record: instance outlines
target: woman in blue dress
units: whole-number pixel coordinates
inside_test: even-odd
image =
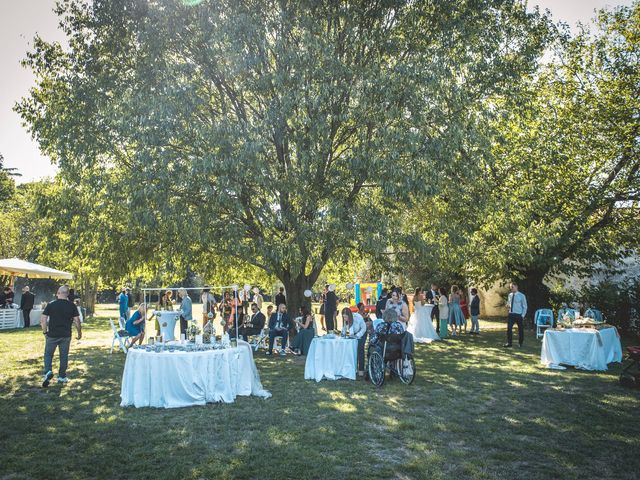
[[[463,324],[465,323],[464,315],[460,306],[460,299],[459,288],[456,284],[451,287],[451,292],[449,296],[449,324],[452,329],[452,336],[460,335]]]
[[[131,340],[129,346],[133,346],[137,341],[141,346],[144,338],[144,329],[145,325],[146,311],[145,304],[140,304],[138,308],[129,319],[126,323],[125,328]]]

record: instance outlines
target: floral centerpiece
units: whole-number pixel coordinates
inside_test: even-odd
[[[195,323],[191,323],[188,327],[186,331],[186,335],[189,342],[195,342],[195,339],[196,335],[200,334],[201,330]]]

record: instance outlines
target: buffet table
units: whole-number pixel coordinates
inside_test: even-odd
[[[156,311],[155,313],[158,319],[160,326],[160,331],[164,341],[166,342],[170,341],[175,340],[175,335],[174,335],[176,323],[180,316],[180,313],[175,311]]]
[[[149,351],[143,348],[129,349],[123,373],[121,392],[121,406],[177,408],[214,402],[232,403],[238,395],[244,396],[255,395],[266,399],[272,395],[262,387],[249,344],[239,341],[237,347],[215,350],[189,352],[185,351]]]
[[[325,337],[317,337],[312,340],[306,360],[304,378],[316,380],[318,382],[325,378],[331,380],[335,380],[339,378],[356,379],[357,353],[357,346],[358,342],[356,339],[335,337],[336,338],[329,338]]]
[[[600,330],[592,328],[572,328],[574,329],[558,330],[547,329],[544,333],[541,352],[541,363],[550,368],[558,368],[562,369],[561,365],[567,365],[586,370],[594,370],[605,371],[609,363],[622,361],[622,350],[619,336],[615,328],[604,328]]]

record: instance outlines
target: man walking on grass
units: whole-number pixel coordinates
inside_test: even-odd
[[[66,371],[68,363],[68,357],[71,339],[71,329],[72,323],[75,323],[77,334],[77,339],[80,340],[82,336],[80,319],[78,313],[77,307],[68,300],[69,290],[68,286],[64,285],[59,288],[57,292],[57,300],[49,303],[45,308],[42,314],[40,323],[45,337],[44,370],[44,374],[42,386],[47,388],[53,376],[52,367],[53,356],[57,347],[59,351],[60,363],[57,381],[62,384],[67,383],[68,379],[66,375]]]
[[[527,301],[525,295],[518,290],[518,284],[512,281],[510,288],[511,288],[511,292],[508,297],[507,306],[509,310],[508,317],[507,342],[504,347],[512,347],[513,327],[517,322],[518,328],[518,342],[520,347],[522,347],[524,336],[523,320],[527,311]]]

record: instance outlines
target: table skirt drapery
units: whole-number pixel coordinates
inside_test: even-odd
[[[234,348],[198,352],[168,351],[158,353],[141,349],[132,349],[128,352],[123,375],[121,391],[121,406],[177,408],[214,402],[232,403],[238,395],[254,395],[267,398],[272,395],[262,387],[254,362],[251,349],[239,342],[238,347]]]
[[[312,379],[318,382],[325,378],[331,380],[335,380],[339,378],[356,379],[357,353],[358,340],[341,338],[327,339],[318,337],[313,339],[307,355],[305,366],[305,379]]]
[[[606,328],[599,330],[588,328],[577,328],[579,329],[555,330],[547,329],[544,334],[541,351],[541,363],[550,368],[558,368],[561,364],[573,366],[580,369],[602,371],[606,370],[609,363],[622,361],[622,347],[616,328]]]

